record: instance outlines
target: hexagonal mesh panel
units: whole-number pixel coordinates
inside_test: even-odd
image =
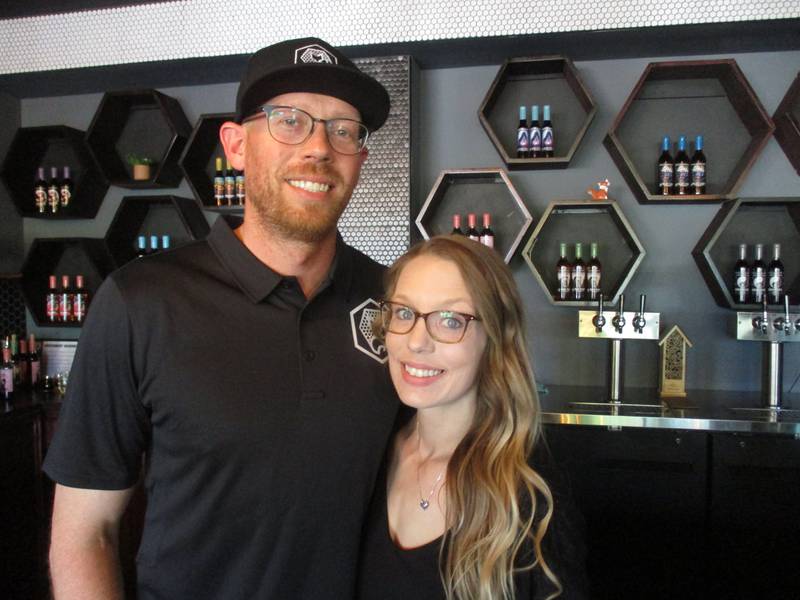
[[[24,301],[21,290],[20,279],[17,277],[0,277],[0,334],[5,335],[11,333],[16,333],[20,336],[26,336],[26,325]]]

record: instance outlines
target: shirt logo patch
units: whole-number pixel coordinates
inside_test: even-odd
[[[337,58],[327,50],[321,46],[314,44],[298,48],[295,52],[295,64],[302,63],[317,63],[338,64]]]
[[[380,308],[378,302],[370,298],[360,304],[350,312],[350,318],[354,344],[355,348],[382,364],[386,363],[388,357],[385,346],[376,338],[373,329],[373,322],[380,316]]]

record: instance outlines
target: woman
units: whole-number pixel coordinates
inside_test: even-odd
[[[388,452],[384,475],[379,481],[365,535],[358,595],[364,600],[396,598],[466,600],[584,598],[583,550],[546,481],[529,461],[540,434],[540,414],[524,337],[523,308],[512,275],[495,251],[460,236],[440,236],[413,247],[388,270],[378,333],[384,338],[392,380],[403,403],[417,412],[399,429]]]

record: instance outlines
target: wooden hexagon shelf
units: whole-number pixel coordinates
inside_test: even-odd
[[[415,221],[418,229],[425,239],[441,234],[449,234],[452,230],[452,215],[457,214],[462,215],[462,221],[466,222],[466,214],[475,213],[479,220],[482,213],[490,213],[492,217],[492,228],[495,234],[495,247],[507,263],[511,260],[524,235],[533,219],[505,171],[501,169],[466,169],[464,170],[447,170],[440,173]]]
[[[124,196],[104,239],[116,265],[120,266],[133,259],[136,254],[135,245],[138,235],[170,235],[172,247],[176,247],[192,240],[205,238],[210,228],[201,209],[195,200],[168,195],[162,196]]]
[[[220,113],[216,114],[204,114],[199,117],[181,157],[179,163],[185,177],[195,196],[204,208],[213,209],[220,209],[228,207],[217,207],[214,199],[213,180],[215,169],[215,157],[221,157],[224,162],[225,156],[219,136],[220,126],[225,122],[235,119],[235,113]]]
[[[177,100],[152,89],[131,91],[107,92],[100,103],[86,136],[87,142],[96,160],[111,183],[120,187],[138,188],[175,187],[180,181],[182,173],[178,166],[178,161],[192,128]],[[154,162],[149,178],[145,180],[134,180],[127,158],[131,154],[149,158]]]
[[[775,127],[774,135],[791,163],[800,176],[800,73],[799,73],[785,95],[773,116]]]
[[[522,251],[522,255],[541,287],[552,304],[561,306],[588,307],[594,305],[592,300],[557,300],[558,283],[556,275],[556,264],[559,259],[559,243],[564,242],[574,246],[574,242],[582,242],[587,251],[591,242],[597,242],[599,246],[598,257],[602,265],[601,290],[608,304],[613,304],[624,291],[647,253],[616,201],[610,200],[596,201],[562,200],[550,203]]]
[[[712,295],[719,306],[739,310],[757,310],[760,305],[735,303],[733,294],[734,266],[738,259],[738,250],[740,243],[748,246],[748,264],[753,260],[753,246],[760,243],[765,245],[764,263],[768,263],[771,258],[771,244],[781,243],[781,254],[785,269],[784,278],[784,290],[789,294],[793,304],[797,304],[800,299],[800,258],[800,197],[794,198],[742,198],[722,206],[692,251],[693,257]]]
[[[655,203],[674,204],[716,202],[732,199],[772,133],[774,125],[734,59],[649,63],[612,125],[604,140],[604,144],[638,201],[644,204]],[[707,157],[707,193],[702,195],[662,195],[658,193],[656,177],[661,139],[667,135],[674,141],[683,134],[689,142],[697,135],[704,135],[704,152]]]
[[[84,141],[84,132],[67,126],[44,126],[18,129],[14,137],[2,166],[1,177],[19,214],[24,217],[58,219],[95,218],[108,188],[108,184]],[[73,190],[72,200],[68,206],[59,208],[57,213],[39,213],[34,200],[34,186],[37,170],[40,166],[45,167],[45,177],[49,177],[51,167],[57,167],[60,178],[64,166],[70,167]]]
[[[567,168],[596,113],[594,102],[571,60],[560,56],[508,58],[500,68],[478,111],[478,117],[487,134],[508,168],[513,170],[526,169]],[[519,107],[523,105],[527,107],[528,117],[533,104],[551,106],[554,132],[554,156],[547,158],[516,158],[516,141]]]

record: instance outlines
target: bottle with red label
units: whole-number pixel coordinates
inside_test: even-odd
[[[57,286],[57,280],[56,275],[49,275],[49,281],[48,290],[46,294],[46,312],[45,310],[46,317],[49,322],[54,323],[58,321],[59,311],[59,298]]]
[[[84,279],[83,275],[76,275],[76,287],[74,292],[72,309],[73,321],[80,323],[84,321],[88,307],[89,297],[88,291],[84,288]]]
[[[61,288],[58,294],[58,316],[57,321],[63,323],[74,321],[73,314],[73,309],[74,293],[70,286],[70,279],[68,275],[62,275],[61,280]]]
[[[11,350],[9,346],[5,344],[2,350],[2,363],[0,363],[0,391],[6,404],[6,409],[9,409],[9,404],[13,401],[14,391],[14,370],[11,355]]]

